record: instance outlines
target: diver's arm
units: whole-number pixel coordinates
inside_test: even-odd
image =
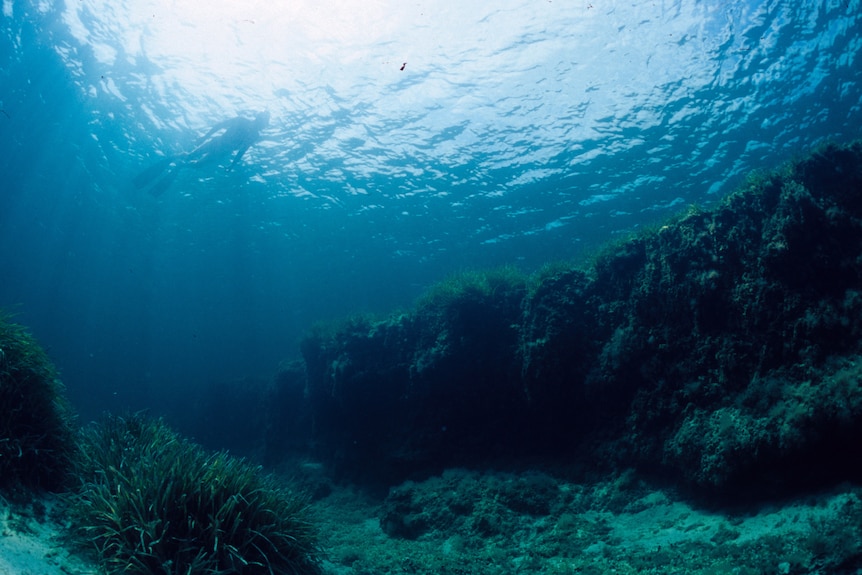
[[[216,132],[224,128],[224,123],[226,122],[220,122],[212,127],[207,133],[200,138],[200,140],[206,140]]]
[[[226,129],[233,120],[226,120],[216,124],[203,136],[198,141],[203,141],[208,139],[214,134],[220,130]]]

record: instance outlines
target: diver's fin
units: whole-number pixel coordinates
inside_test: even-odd
[[[149,193],[154,196],[158,196],[165,192],[172,184],[176,178],[180,170],[178,165],[173,165],[167,167],[165,175],[149,188]]]
[[[160,160],[140,173],[133,179],[133,183],[136,189],[141,189],[149,185],[159,177],[170,167],[171,163],[175,161],[175,158],[169,156]]]

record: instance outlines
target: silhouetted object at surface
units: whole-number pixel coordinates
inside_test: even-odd
[[[260,140],[260,132],[269,124],[270,114],[265,111],[257,113],[253,119],[240,116],[223,121],[213,126],[192,151],[183,154],[165,157],[136,176],[133,182],[137,189],[148,188],[151,194],[160,195],[169,188],[182,168],[189,167],[199,168],[219,164],[232,156],[228,170],[237,164],[250,146]]]

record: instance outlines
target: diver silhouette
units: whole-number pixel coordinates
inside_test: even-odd
[[[211,128],[201,139],[197,146],[189,152],[166,157],[137,175],[133,181],[137,189],[149,188],[150,193],[157,196],[169,188],[182,168],[189,167],[197,168],[220,164],[233,156],[226,170],[232,169],[240,160],[249,147],[261,139],[260,133],[269,123],[270,115],[267,110],[256,114],[253,119],[240,116],[220,122]]]

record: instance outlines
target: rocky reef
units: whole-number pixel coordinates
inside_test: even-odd
[[[412,310],[385,318],[356,317],[311,331],[301,345],[307,376],[308,428],[317,455],[336,470],[353,477],[392,485],[414,473],[516,458],[541,457],[593,467],[636,467],[697,489],[756,493],[860,477],[862,417],[862,143],[827,146],[774,172],[753,174],[741,188],[709,209],[691,209],[672,220],[610,245],[582,265],[557,265],[528,278],[511,269],[461,274],[435,287]]]

